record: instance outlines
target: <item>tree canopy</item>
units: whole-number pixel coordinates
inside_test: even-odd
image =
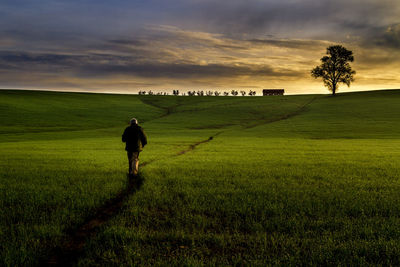
[[[354,80],[354,76],[357,72],[351,69],[350,62],[354,62],[353,52],[340,45],[335,45],[327,48],[327,56],[321,57],[321,65],[317,66],[311,71],[311,75],[315,78],[322,78],[325,86],[335,95],[340,83],[344,83],[349,87]]]

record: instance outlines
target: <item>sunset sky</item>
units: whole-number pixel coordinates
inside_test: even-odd
[[[400,88],[400,0],[231,0],[227,1],[193,0],[142,0],[138,1],[118,0],[109,1],[101,0],[1,0],[0,5],[0,88],[39,89],[74,91],[134,93],[141,89],[147,90],[198,89],[257,89],[259,93],[262,88],[285,88],[288,93],[328,93],[322,82],[311,77],[310,71],[324,54],[327,46],[340,43],[354,52],[355,60],[353,67],[357,71],[355,83],[349,88],[341,86],[339,91]]]

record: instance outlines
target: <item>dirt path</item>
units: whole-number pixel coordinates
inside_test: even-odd
[[[116,215],[120,211],[123,204],[129,195],[133,195],[140,188],[143,183],[143,179],[140,177],[133,179],[129,179],[127,183],[127,187],[112,199],[108,200],[105,204],[98,208],[94,214],[85,220],[86,221],[74,229],[67,231],[67,236],[61,247],[57,247],[52,253],[52,256],[42,265],[55,266],[71,266],[83,255],[83,249],[88,238],[94,234],[98,228]]]
[[[222,133],[224,132],[222,131],[220,132],[219,132],[210,137],[209,138],[209,139],[198,142],[191,145],[190,145],[188,149],[184,150],[181,151],[177,153],[178,157],[180,155],[186,154],[186,153],[191,151],[195,149],[197,146],[211,141],[217,136]]]
[[[87,241],[97,232],[99,228],[120,213],[124,203],[127,198],[132,195],[140,189],[144,181],[142,177],[139,176],[135,178],[127,177],[127,187],[113,198],[107,201],[105,204],[98,208],[94,214],[86,219],[84,223],[73,229],[67,231],[65,240],[61,246],[56,248],[52,251],[51,255],[47,260],[40,264],[40,266],[73,266],[84,254],[84,248]],[[193,150],[199,145],[210,142],[215,137],[222,132],[219,132],[205,140],[191,144],[188,149],[183,150],[175,154],[178,156],[183,155]],[[139,166],[142,168],[156,161],[152,161],[150,162],[145,162]]]
[[[248,129],[256,127],[261,125],[268,124],[279,121],[285,120],[293,117],[299,115],[305,111],[308,105],[309,106],[315,99],[316,101],[317,97],[313,97],[313,98],[302,105],[296,110],[276,118],[263,120],[261,122],[249,125],[245,125],[244,128]]]
[[[182,106],[182,104],[180,103],[178,103],[172,106],[166,107],[161,106],[147,99],[139,97],[140,101],[145,104],[148,105],[164,110],[164,114],[156,118],[150,120],[159,119],[168,116],[173,113],[174,113],[174,109],[175,109],[180,106]],[[149,121],[144,121],[147,122]]]
[[[95,211],[94,215],[89,217],[80,225],[73,229],[67,230],[65,240],[61,246],[54,249],[50,254],[51,256],[45,261],[40,264],[40,266],[72,266],[77,263],[80,258],[84,255],[84,248],[87,241],[94,235],[95,235],[99,228],[120,213],[127,198],[132,195],[140,189],[144,181],[144,180],[141,176],[132,179],[128,177],[127,187],[113,198],[109,200]],[[252,128],[262,124],[266,124],[287,119],[302,113],[305,109],[316,98],[313,98],[302,106],[297,110],[282,116],[276,119],[265,121],[259,124],[244,127],[246,128]],[[194,150],[198,146],[209,142],[224,131],[220,131],[207,139],[190,145],[187,149],[178,152],[175,156],[180,156]],[[170,115],[175,107],[179,106],[179,103],[175,106],[167,108],[161,107],[147,101],[144,101],[144,103],[160,108],[164,109],[165,113],[160,117],[164,117]],[[141,168],[158,160],[147,162],[140,165]]]

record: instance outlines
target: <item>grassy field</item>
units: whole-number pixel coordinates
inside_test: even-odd
[[[340,94],[335,97],[319,95],[265,97],[190,97],[107,95],[45,92],[4,91],[0,93],[0,209],[0,231],[1,265],[10,266],[36,265],[51,256],[51,250],[63,243],[69,231],[96,213],[96,209],[126,187],[127,161],[120,135],[131,117],[138,118],[149,138],[149,143],[140,157],[141,163],[148,163],[140,169],[143,186],[125,201],[120,212],[100,228],[95,236],[87,240],[83,256],[75,261],[78,266],[183,265],[400,265],[400,90]],[[190,152],[191,145],[207,140],[211,135],[213,140],[198,145]]]

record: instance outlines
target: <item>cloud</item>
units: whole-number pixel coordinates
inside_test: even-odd
[[[361,27],[366,27],[389,24],[398,19],[400,4],[395,0],[326,0],[322,1],[316,0],[287,0],[277,1],[271,0],[259,1],[253,0],[247,1],[233,0],[228,3],[219,1],[189,1],[192,9],[196,8],[197,12],[186,12],[181,19],[186,22],[194,21],[203,26],[205,30],[229,34],[233,36],[271,34],[281,38],[308,38],[312,37],[323,38],[329,37],[334,39],[343,38],[346,34],[353,33]]]
[[[49,54],[38,54],[7,52],[0,52],[0,65],[5,69],[12,69],[20,71],[28,71],[34,73],[57,73],[61,70],[68,70],[68,74],[79,77],[100,77],[118,75],[128,75],[151,78],[158,78],[162,77],[175,78],[194,78],[209,77],[218,78],[242,76],[257,76],[272,77],[295,76],[300,75],[296,71],[288,70],[281,70],[267,65],[257,66],[243,64],[237,65],[209,64],[205,65],[191,64],[184,62],[158,63],[150,62],[136,63],[134,58],[124,56],[97,54],[84,56]]]
[[[90,36],[106,36],[115,35],[125,36],[140,29],[145,25],[170,25],[195,31],[216,33],[233,36],[265,37],[267,35],[273,35],[279,38],[310,38],[325,39],[329,37],[337,41],[349,34],[353,35],[358,33],[360,29],[394,24],[399,22],[400,4],[397,0],[264,0],[235,0],[225,1],[203,0],[172,0],[168,1],[160,0],[135,1],[117,0],[112,2],[103,0],[95,1],[91,0],[81,1],[76,0],[66,1],[31,1],[25,0],[11,1],[7,0],[0,3],[4,23],[0,30],[19,30],[27,33],[31,32],[74,33]]]
[[[324,54],[327,46],[340,43],[354,51],[356,58],[354,65],[358,69],[357,79],[376,77],[383,81],[393,81],[393,70],[399,67],[400,57],[400,30],[399,23],[400,3],[396,0],[243,0],[220,1],[206,0],[170,0],[125,1],[85,0],[58,1],[47,0],[36,2],[25,0],[5,0],[0,3],[0,13],[2,17],[0,25],[0,86],[17,85],[88,87],[115,86],[119,87],[192,85],[241,86],[272,86],[285,87],[313,83],[308,73]]]
[[[377,44],[386,47],[391,47],[400,50],[400,24],[395,24],[387,27],[383,35],[381,40],[377,41]]]
[[[295,49],[304,49],[302,50],[321,48],[325,48],[331,44],[332,44],[332,42],[321,40],[312,40],[290,39],[250,39],[248,41],[254,44],[268,46],[280,47]]]

